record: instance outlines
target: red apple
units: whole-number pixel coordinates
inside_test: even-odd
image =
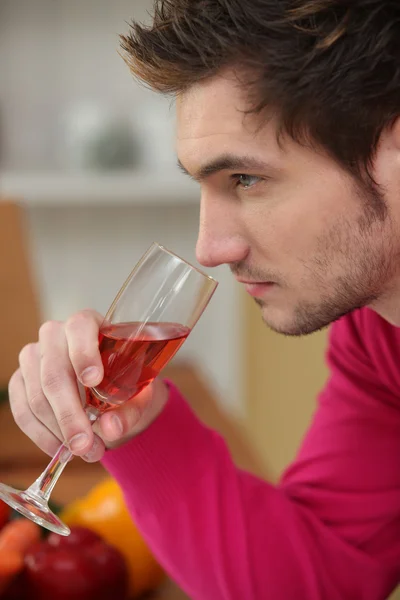
[[[32,549],[25,558],[27,583],[29,591],[29,597],[38,600],[96,600],[100,589],[96,568],[90,559],[76,551],[61,549],[56,550],[45,542],[40,546]]]
[[[112,546],[101,541],[85,548],[85,552],[86,556],[91,558],[94,565],[96,565],[98,575],[102,582],[103,595],[102,598],[106,599],[114,597],[123,599],[127,597],[128,587],[128,576],[127,567],[124,559],[119,550]]]
[[[90,545],[103,539],[95,532],[87,528],[77,526],[72,528],[69,536],[62,536],[51,532],[47,539],[47,542],[50,546],[60,548],[70,548],[76,546],[81,547]]]
[[[45,541],[32,548],[25,558],[28,593],[30,600],[110,600],[115,597],[121,600],[127,599],[128,581],[128,576],[126,564],[120,552],[106,543],[96,534],[84,528],[73,528],[69,537],[63,537],[52,535]]]
[[[5,503],[1,500],[0,501],[0,528],[2,528],[8,521],[10,517],[11,513],[11,508]]]
[[[29,598],[29,595],[27,593],[27,585],[26,581],[25,572],[23,572],[17,575],[6,589],[1,596],[1,600],[24,600]]]

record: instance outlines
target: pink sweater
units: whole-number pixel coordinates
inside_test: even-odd
[[[122,487],[132,515],[160,562],[193,600],[385,600],[400,579],[400,330],[390,325],[369,309],[361,309],[332,325],[328,355],[331,376],[319,399],[319,405],[297,458],[276,487],[236,468],[222,438],[200,422],[173,385],[166,410],[149,429],[121,448],[108,452],[103,462]]]

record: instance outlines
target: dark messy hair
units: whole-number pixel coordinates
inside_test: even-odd
[[[216,74],[226,67],[240,67],[250,75],[243,83],[249,91],[252,110],[262,112],[264,108],[273,109],[279,117],[280,131],[299,141],[309,141],[323,148],[348,171],[364,181],[366,173],[371,176],[371,165],[380,135],[400,113],[400,0],[156,0],[151,26],[132,23],[129,34],[121,37],[123,55],[134,75],[153,89],[165,93],[179,94],[197,82]]]

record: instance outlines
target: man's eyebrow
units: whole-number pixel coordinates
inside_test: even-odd
[[[224,154],[203,165],[194,173],[189,173],[189,172],[178,158],[178,166],[181,171],[200,183],[210,176],[225,170],[234,170],[240,173],[244,173],[248,170],[263,172],[272,168],[270,164],[264,162],[252,157],[246,156],[240,156],[229,154]]]

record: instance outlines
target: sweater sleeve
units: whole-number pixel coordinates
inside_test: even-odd
[[[354,356],[355,347],[348,324],[339,324],[333,327],[329,354],[332,376],[321,396],[313,423],[297,459],[287,471],[279,485],[274,486],[236,468],[221,437],[200,422],[175,387],[170,384],[170,398],[162,415],[144,432],[122,447],[106,453],[103,464],[121,485],[131,514],[158,560],[193,600],[383,600],[397,584],[400,571],[400,471],[397,458],[400,451],[400,423],[385,413],[385,393],[374,380],[364,359]]]

